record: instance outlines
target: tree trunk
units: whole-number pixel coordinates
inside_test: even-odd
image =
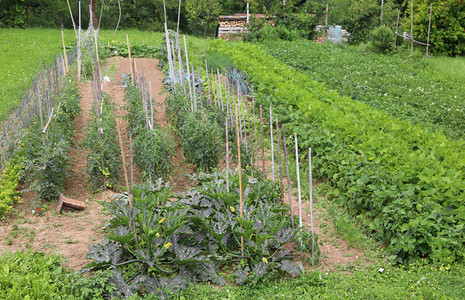
[[[30,20],[30,14],[31,6],[29,2],[27,3],[26,12],[26,17],[27,27],[29,28],[31,27]]]
[[[96,0],[88,0],[88,7],[90,7],[89,12],[89,18],[92,19],[92,26],[94,29],[98,29],[98,20],[95,12],[96,10]],[[91,26],[91,24],[88,25]]]

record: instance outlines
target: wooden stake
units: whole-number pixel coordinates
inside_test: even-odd
[[[248,99],[246,96],[246,100],[245,102],[247,114],[248,124],[248,129],[250,136],[250,141],[251,159],[251,163],[252,169],[255,167],[254,162],[254,152],[253,139],[252,141],[253,137],[251,130],[251,126],[250,123],[251,123],[249,110],[248,105]]]
[[[288,193],[290,212],[292,228],[294,229],[293,209],[292,206],[292,199],[291,186],[288,161],[287,150],[285,134],[285,130],[284,123],[282,126],[283,142],[284,155],[285,159],[286,167],[287,178],[288,188]]]
[[[426,62],[428,62],[429,47],[430,35],[431,22],[432,14],[432,2],[430,6],[429,20],[428,35],[427,39],[426,54]]]
[[[295,141],[296,168],[297,176],[298,192],[299,212],[299,226],[301,229],[302,225],[302,206],[301,195],[300,176],[299,159],[298,150],[298,146],[297,133],[294,133]]]
[[[311,225],[312,245],[312,256],[313,262],[315,258],[314,243],[315,245],[314,234],[313,214],[313,202],[312,183],[312,157],[311,148],[308,149],[309,155],[309,179],[310,207],[310,219]]]
[[[134,170],[133,155],[133,151],[132,134],[132,130],[131,128],[129,132],[130,150],[130,171],[131,189],[135,188],[134,187]]]
[[[79,17],[78,38],[78,42],[77,53],[78,51],[77,57],[78,55],[77,64],[78,64],[77,69],[77,82],[80,83],[81,77],[81,61],[82,57],[81,48],[81,3],[79,0]]]
[[[282,180],[283,182],[282,165],[281,155],[280,146],[280,136],[279,127],[278,118],[276,115],[276,121],[277,139],[277,149],[279,161],[279,170],[280,176],[279,180],[280,186],[280,190],[281,194],[280,195],[282,200],[280,201],[284,201],[283,189],[283,185]]]
[[[97,33],[95,30],[94,33],[95,46],[96,52],[96,61],[97,65],[98,79],[100,82],[102,81],[102,77],[100,67],[99,60],[98,43],[97,37]]]
[[[235,105],[235,109],[236,129],[236,136],[238,151],[238,159],[239,179],[239,186],[240,206],[240,216],[242,219],[243,215],[243,203],[242,186],[242,182],[241,159],[240,146],[239,133],[238,135],[239,130],[238,117],[238,111],[237,102]],[[243,257],[244,255],[244,239],[242,235],[241,237],[241,251]],[[242,229],[242,224],[241,226],[241,231]]]
[[[128,53],[129,61],[131,72],[132,83],[134,84],[135,82],[135,73],[132,58],[130,48],[130,44],[128,36],[128,34],[126,34],[127,43]]]
[[[266,177],[265,159],[264,145],[263,130],[263,118],[262,109],[262,105],[260,105],[260,124],[261,136],[262,156],[263,174],[263,179],[265,179],[266,181],[267,175]]]
[[[275,179],[274,162],[274,148],[273,131],[273,123],[272,112],[272,108],[270,105],[269,109],[270,115],[270,129],[271,145],[271,149],[272,167],[272,180],[274,183]]]
[[[64,69],[66,73],[69,72],[69,68],[68,64],[66,48],[64,38],[64,34],[62,30],[61,32],[62,38],[63,50],[63,54],[65,67]]]
[[[413,36],[413,0],[411,0],[411,17],[410,15],[411,23],[411,53],[413,53],[413,39],[414,41]]]
[[[229,139],[228,118],[225,118],[225,125],[226,131],[225,129],[226,141],[226,152],[225,156],[226,170],[226,178],[227,190],[229,193]]]
[[[384,24],[383,23],[383,18],[384,4],[384,0],[382,0],[381,5],[381,12],[380,21],[380,25]]]
[[[188,81],[189,87],[189,96],[192,102],[192,96],[191,83],[190,72],[189,61],[188,57],[187,44],[185,35],[183,35],[185,51],[186,59],[186,63],[188,75],[189,83]]]
[[[255,115],[255,109],[254,100],[253,85],[252,88],[252,106],[253,113],[252,111],[253,117],[255,142],[255,152],[257,156],[256,158],[257,166],[257,170],[259,170],[259,159],[258,144],[257,133]]]

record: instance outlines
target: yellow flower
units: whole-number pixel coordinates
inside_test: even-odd
[[[235,212],[235,208],[232,206],[230,206],[230,208],[231,212]]]
[[[264,257],[263,256],[262,261],[267,264],[268,264],[268,260]]]
[[[165,217],[164,217],[157,223],[161,224],[165,219]]]
[[[158,237],[159,239],[160,235],[157,231],[156,236],[157,239]]]
[[[169,242],[162,247],[166,249],[164,250],[166,250],[173,244]]]

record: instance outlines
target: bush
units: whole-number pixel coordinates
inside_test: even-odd
[[[3,171],[0,180],[0,216],[4,215],[12,208],[13,204],[17,203],[20,199],[18,193],[15,189],[18,187],[20,174],[22,167],[21,165],[14,165],[9,162],[6,167]]]
[[[382,25],[373,30],[371,34],[372,35],[372,39],[371,43],[372,47],[376,52],[385,53],[392,49],[394,43],[394,39],[395,37],[393,31],[388,27],[384,25]]]
[[[430,42],[431,46],[429,50],[433,53],[451,55],[451,56],[465,54],[465,3],[460,0],[448,0],[444,1],[434,0],[422,0],[414,2],[414,10],[413,23],[414,27],[413,33],[416,40],[426,43],[429,23],[429,19],[430,3],[433,3],[433,11],[431,23]],[[410,15],[406,20],[405,24],[407,32],[410,32]],[[410,1],[407,13],[410,14]]]

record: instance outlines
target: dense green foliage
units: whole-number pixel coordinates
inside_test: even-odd
[[[55,200],[64,189],[64,183],[68,173],[69,161],[68,152],[74,140],[74,119],[80,111],[79,101],[80,97],[75,81],[65,82],[65,86],[61,90],[61,94],[58,98],[53,117],[43,139],[39,116],[36,118],[34,126],[24,139],[18,153],[18,159],[24,164],[25,174],[26,178],[34,181],[32,185],[36,192],[39,200]]]
[[[103,296],[111,292],[115,289],[115,285],[107,280],[112,272],[96,272],[90,279],[77,273],[72,273],[62,267],[62,258],[55,255],[47,256],[42,253],[36,252],[22,252],[18,251],[14,253],[9,252],[3,253],[0,257],[0,264],[1,268],[0,277],[0,298],[5,299],[103,299]]]
[[[330,45],[320,45],[316,43],[302,40],[290,43],[278,41],[271,43],[262,44],[266,51],[281,61],[309,75],[315,80],[324,84],[330,89],[381,110],[400,118],[437,130],[441,130],[449,137],[455,139],[463,139],[465,130],[465,106],[462,100],[465,96],[465,89],[461,84],[462,75],[458,72],[449,70],[453,65],[452,61],[445,63],[435,66],[428,66],[422,57],[405,57],[401,54],[387,56],[374,53],[355,47],[337,47]],[[436,69],[440,67],[448,67],[443,72]],[[449,73],[454,74],[446,77],[440,73]],[[436,64],[434,59],[431,63]]]
[[[413,33],[416,40],[426,43],[427,41],[430,12],[430,4],[432,3],[431,29],[430,34],[430,51],[433,53],[451,55],[461,55],[465,53],[465,3],[460,0],[422,0],[414,2],[413,13]],[[409,7],[407,12],[409,16],[405,21],[405,28],[409,33],[411,28],[410,13],[410,1]]]
[[[233,272],[232,276],[237,284],[258,282],[266,278],[280,276],[287,273],[295,276],[301,274],[297,264],[291,261],[291,250],[284,250],[283,245],[290,241],[294,235],[294,230],[289,227],[288,208],[280,204],[278,186],[270,181],[258,182],[253,179],[244,178],[243,195],[243,215],[240,214],[239,195],[239,174],[231,176],[229,190],[226,185],[225,174],[215,173],[213,174],[201,174],[197,179],[201,182],[201,186],[182,195],[179,201],[168,202],[171,188],[159,181],[138,186],[133,190],[133,209],[129,207],[127,194],[122,195],[112,202],[101,203],[115,217],[111,220],[110,233],[103,242],[91,246],[87,257],[96,260],[87,265],[87,269],[116,268],[112,281],[117,285],[117,293],[121,296],[130,296],[139,291],[164,296],[174,293],[186,288],[188,282],[207,281],[223,285],[225,280],[219,271],[223,269]],[[244,242],[244,249],[241,251],[241,238]]]
[[[19,192],[16,190],[19,184],[20,173],[22,169],[22,165],[18,164],[8,163],[6,167],[3,171],[0,177],[0,216],[2,216],[12,209],[13,205],[20,201]]]
[[[464,142],[449,141],[442,135],[398,119],[361,103],[328,90],[310,77],[287,66],[268,55],[257,46],[245,44],[227,44],[219,41],[212,44],[212,49],[231,56],[237,67],[247,72],[251,81],[255,84],[258,101],[263,104],[272,104],[280,116],[280,121],[285,123],[302,137],[300,146],[305,149],[311,146],[315,154],[314,169],[317,175],[331,182],[334,188],[332,196],[345,205],[356,215],[366,223],[366,228],[377,238],[390,244],[389,249],[398,262],[404,263],[424,257],[445,263],[463,260],[465,235],[465,208],[463,200],[464,182],[462,171],[465,164]]]
[[[119,176],[121,172],[121,154],[117,137],[116,124],[114,108],[114,103],[110,101],[109,95],[104,95],[95,106],[92,112],[92,116],[87,125],[87,136],[84,144],[90,149],[87,159],[87,172],[89,176],[89,180],[95,189],[115,189],[119,181]]]
[[[394,44],[394,34],[392,30],[388,27],[384,25],[379,27],[372,31],[371,35],[372,39],[371,40],[371,44],[374,50],[380,53],[386,53],[393,48]]]
[[[217,110],[210,101],[205,101],[205,97],[199,100],[203,102],[203,114],[200,107],[196,110],[194,110],[189,100],[188,96],[181,92],[181,87],[177,86],[177,93],[172,93],[166,100],[167,109],[166,113],[172,123],[178,130],[184,155],[188,161],[197,166],[201,171],[207,171],[217,167],[223,150],[224,140],[224,136],[222,128],[218,122],[224,123],[224,113]],[[200,106],[200,102],[196,105]]]
[[[130,84],[126,90],[125,99],[128,105],[128,113],[127,118],[129,122],[129,128],[132,132],[132,136],[134,148],[135,160],[140,169],[144,171],[144,177],[153,178],[166,177],[171,173],[173,166],[171,162],[171,158],[175,153],[175,142],[169,127],[162,128],[157,124],[151,124],[152,128],[150,128],[146,120],[147,116],[152,115],[150,110],[146,112],[143,105],[142,94],[136,86]],[[157,115],[156,110],[152,114]],[[152,109],[155,110],[154,106]]]

